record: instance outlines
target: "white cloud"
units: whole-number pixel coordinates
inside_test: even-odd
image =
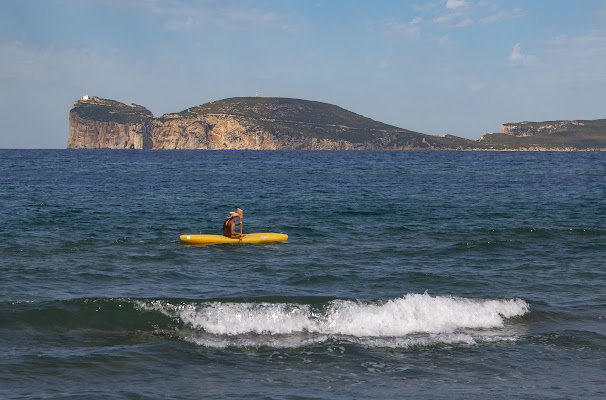
[[[184,21],[178,20],[166,20],[164,23],[165,28],[170,31],[176,31],[180,32],[189,31],[193,29],[194,27],[198,25],[190,15]]]
[[[457,9],[457,8],[465,6],[466,4],[464,0],[447,0],[446,4],[446,8],[451,9]]]
[[[532,55],[527,55],[522,53],[520,43],[516,43],[514,47],[509,56],[509,61],[511,66],[528,66],[534,64],[536,61],[536,56]]]
[[[462,13],[456,12],[458,13],[451,13],[444,15],[438,16],[434,21],[439,24],[449,27],[465,27],[470,26],[474,24],[474,22],[472,18]]]
[[[493,14],[480,18],[478,21],[479,24],[489,24],[496,23],[507,20],[515,19],[523,17],[527,15],[527,13],[521,9],[517,7],[510,11],[499,11]]]
[[[437,24],[449,27],[463,27],[473,25],[474,22],[471,16],[473,12],[473,7],[469,7],[467,3],[463,0],[447,0],[446,5],[446,10],[440,9],[438,13],[433,20]]]
[[[479,2],[472,3],[461,0],[448,0],[446,4],[446,8],[438,9],[433,18],[434,22],[445,27],[453,27],[457,28],[478,25],[491,24],[522,17],[528,15],[525,11],[518,7],[508,10],[502,9],[498,4]]]
[[[407,23],[401,23],[393,20],[386,23],[386,30],[389,35],[400,36],[412,37],[416,37],[420,36],[421,32],[421,28],[422,18],[416,16],[411,22]]]

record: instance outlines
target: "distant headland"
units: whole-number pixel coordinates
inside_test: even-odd
[[[285,98],[245,97],[223,99],[193,107],[180,112],[156,117],[145,107],[134,104],[128,105],[112,100],[87,95],[75,102],[69,114],[69,128],[68,149],[190,149],[313,150],[555,150],[566,151],[589,150],[606,150],[606,120],[529,122],[503,124],[499,133],[484,134],[478,141],[449,135],[435,136],[412,131],[381,123],[334,105],[313,101]]]

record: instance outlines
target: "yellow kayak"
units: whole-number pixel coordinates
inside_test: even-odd
[[[242,239],[236,238],[230,238],[220,235],[201,234],[181,235],[179,240],[191,244],[208,244],[231,243],[235,244],[242,243],[257,243],[280,242],[287,241],[289,235],[278,233],[269,233],[255,233],[245,234]]]

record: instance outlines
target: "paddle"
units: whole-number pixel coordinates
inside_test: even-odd
[[[242,222],[243,214],[243,210],[237,208],[237,213],[240,219],[241,226],[240,224],[241,230],[241,237],[243,237],[243,231]]]

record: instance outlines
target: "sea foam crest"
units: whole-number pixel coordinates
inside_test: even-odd
[[[179,318],[186,327],[212,335],[231,336],[250,334],[263,335],[281,335],[304,334],[336,335],[366,338],[401,337],[418,334],[456,334],[462,330],[477,330],[498,329],[503,327],[506,319],[523,315],[529,311],[529,305],[521,299],[499,300],[483,300],[441,296],[433,297],[427,294],[409,294],[404,297],[387,301],[370,303],[348,300],[333,300],[318,308],[313,308],[309,305],[285,303],[255,303],[213,302],[194,304],[181,304],[175,305],[162,301],[140,304],[144,309],[154,309],[174,318]]]

